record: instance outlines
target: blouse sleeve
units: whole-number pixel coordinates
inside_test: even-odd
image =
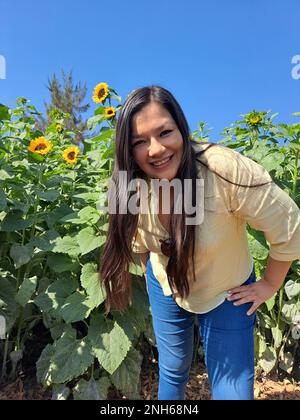
[[[266,183],[266,185],[255,187],[244,187],[236,186],[232,189],[233,193],[232,199],[233,209],[233,214],[238,217],[243,218],[252,228],[262,231],[270,245],[270,256],[276,260],[283,261],[291,261],[300,259],[300,210],[297,205],[286,192],[281,189],[272,179],[268,173],[263,167],[252,160],[234,151],[235,156],[234,165],[235,182],[250,185],[254,185],[262,183]]]
[[[132,251],[135,253],[144,253],[148,252],[148,248],[146,247],[141,234],[141,230],[142,229],[138,228],[135,236],[132,241]]]

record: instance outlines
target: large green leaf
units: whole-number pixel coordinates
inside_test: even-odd
[[[119,390],[130,399],[140,399],[139,393],[140,389],[140,381],[141,365],[143,360],[143,356],[139,352],[133,348],[131,348],[127,355],[125,359],[116,371],[112,375],[111,379],[116,388]]]
[[[45,191],[39,191],[38,190],[37,195],[41,200],[51,202],[55,201],[60,195],[59,191],[52,189]]]
[[[290,299],[299,295],[300,291],[300,283],[296,282],[292,280],[288,280],[290,281],[287,281],[284,287],[286,293],[289,299]]]
[[[10,232],[22,230],[32,225],[32,219],[26,219],[26,221],[23,217],[23,212],[19,210],[13,210],[15,211],[10,211],[5,217],[1,223],[0,226],[0,230],[7,232]]]
[[[16,300],[20,305],[24,307],[29,301],[35,291],[37,284],[37,276],[34,276],[30,278],[25,278],[20,287],[16,296]]]
[[[6,120],[10,120],[10,116],[9,107],[6,106],[2,104],[0,104],[0,121]]]
[[[91,311],[94,307],[92,301],[88,297],[83,294],[79,292],[75,292],[66,299],[60,311],[60,314],[66,323],[76,322],[84,319],[88,317]]]
[[[100,284],[99,275],[97,268],[97,264],[93,263],[86,263],[82,268],[81,276],[80,278],[81,284],[85,289],[90,300],[91,300],[93,307],[97,307],[105,300],[106,296],[105,291]]]
[[[14,261],[15,268],[18,268],[25,264],[27,264],[31,259],[33,255],[33,247],[31,244],[21,245],[14,243],[11,248],[10,251],[10,255],[11,257]]]
[[[55,241],[60,237],[58,232],[54,230],[48,230],[46,231],[45,231],[39,236],[34,237],[31,242],[32,244],[42,251],[49,252],[47,251],[52,251],[55,245]]]
[[[93,228],[92,227],[88,227],[84,229],[83,229],[78,233],[77,237],[77,241],[80,248],[81,254],[84,255],[101,246],[105,243],[107,237],[103,236],[97,236]]]
[[[110,380],[106,377],[103,377],[96,381],[92,378],[88,381],[81,379],[73,389],[74,400],[106,400],[107,398],[108,390],[111,384]]]
[[[59,312],[64,304],[67,298],[75,291],[78,286],[77,281],[72,278],[66,278],[68,277],[57,280],[48,287],[45,292],[40,293],[34,301],[34,302],[40,309],[44,313],[51,313],[51,315],[59,317]]]
[[[117,323],[110,320],[106,320],[103,316],[99,314],[92,317],[89,329],[88,336],[89,339],[92,344],[93,351],[102,366],[108,373],[113,374],[121,364],[125,358],[131,346],[131,343],[124,331]]]
[[[67,254],[72,257],[77,257],[80,253],[80,249],[77,243],[76,237],[72,237],[67,235],[62,238],[58,238],[54,241],[55,243],[54,248],[53,246],[52,252],[62,253]]]
[[[65,383],[83,374],[93,362],[94,358],[91,347],[86,339],[80,340],[76,340],[76,330],[70,327],[62,336],[59,340],[55,341],[53,345],[47,345],[43,351],[37,363],[37,377],[39,381],[45,385],[49,385],[53,383]]]
[[[100,217],[100,215],[98,211],[93,207],[89,206],[87,206],[80,210],[78,214],[80,218],[86,222],[86,223],[95,224],[97,223]]]
[[[57,273],[62,273],[68,271],[73,271],[77,272],[80,268],[80,266],[77,261],[72,260],[70,256],[61,254],[53,254],[48,256],[47,263],[50,269]]]
[[[46,386],[50,386],[52,384],[51,369],[51,358],[54,354],[55,349],[54,345],[48,344],[43,350],[36,364],[37,372],[37,378],[38,382],[42,384],[46,387]]]
[[[275,349],[272,347],[267,347],[265,351],[263,353],[261,359],[259,359],[259,364],[263,369],[266,373],[269,373],[275,366],[277,358]]]

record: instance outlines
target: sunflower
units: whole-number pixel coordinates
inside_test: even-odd
[[[254,111],[246,118],[246,122],[251,125],[255,125],[259,124],[262,120],[262,119],[259,113]]]
[[[59,134],[60,133],[64,130],[63,129],[62,125],[58,123],[57,125],[56,123],[56,130]]]
[[[80,151],[80,149],[76,146],[71,146],[64,150],[64,151],[62,154],[63,158],[67,163],[71,164],[75,164],[77,161],[78,155]]]
[[[108,84],[106,83],[101,83],[97,85],[96,86],[94,89],[94,93],[92,98],[94,102],[99,103],[103,103],[107,96],[108,96],[109,92]]]
[[[42,154],[40,155],[45,155],[49,152],[52,147],[52,143],[48,140],[45,137],[41,136],[30,141],[30,143],[27,149],[33,153]]]
[[[115,116],[116,115],[116,111],[114,107],[108,107],[106,108],[105,109],[105,115],[106,119],[109,119]]]

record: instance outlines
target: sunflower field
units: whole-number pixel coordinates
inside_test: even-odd
[[[36,130],[36,119],[40,113],[24,98],[19,98],[14,110],[0,104],[0,318],[5,324],[5,330],[0,338],[1,382],[9,381],[18,375],[26,358],[36,356],[36,378],[43,386],[52,388],[52,399],[106,399],[110,388],[120,390],[127,398],[140,399],[140,377],[145,345],[156,347],[146,287],[140,266],[131,266],[134,295],[133,303],[124,314],[113,311],[104,316],[105,291],[100,287],[98,274],[100,257],[106,237],[108,214],[97,209],[107,201],[107,191],[113,166],[115,124],[121,100],[116,91],[103,82],[94,88],[93,100],[97,104],[93,115],[88,121],[89,136],[79,145],[73,144],[74,133],[66,129],[66,122],[70,116],[59,109],[52,111],[50,123],[44,133]],[[277,124],[272,121],[276,116],[266,112],[251,111],[223,131],[220,143],[237,150],[264,166],[279,186],[289,194],[300,207],[299,175],[300,161],[300,124]],[[256,332],[256,358],[257,372],[285,371],[287,375],[300,376],[299,360],[300,314],[300,262],[294,260],[284,284],[276,296],[260,307]],[[255,261],[256,272],[259,277],[267,262],[268,247],[263,234],[248,228],[249,241]],[[209,141],[209,129],[201,121],[191,136],[199,141]],[[198,343],[194,350],[196,360],[202,353]]]

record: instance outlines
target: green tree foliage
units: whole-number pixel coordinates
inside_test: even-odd
[[[62,80],[61,82],[55,73],[52,76],[48,81],[47,88],[50,93],[50,103],[44,102],[46,110],[46,118],[40,116],[38,127],[43,133],[52,120],[53,110],[58,109],[69,115],[70,117],[65,123],[66,129],[76,134],[73,139],[76,144],[77,144],[83,141],[86,128],[86,122],[83,118],[82,114],[86,112],[90,107],[90,103],[83,104],[87,91],[86,83],[82,85],[82,82],[74,83],[72,71],[71,70],[67,75],[62,68]]]

